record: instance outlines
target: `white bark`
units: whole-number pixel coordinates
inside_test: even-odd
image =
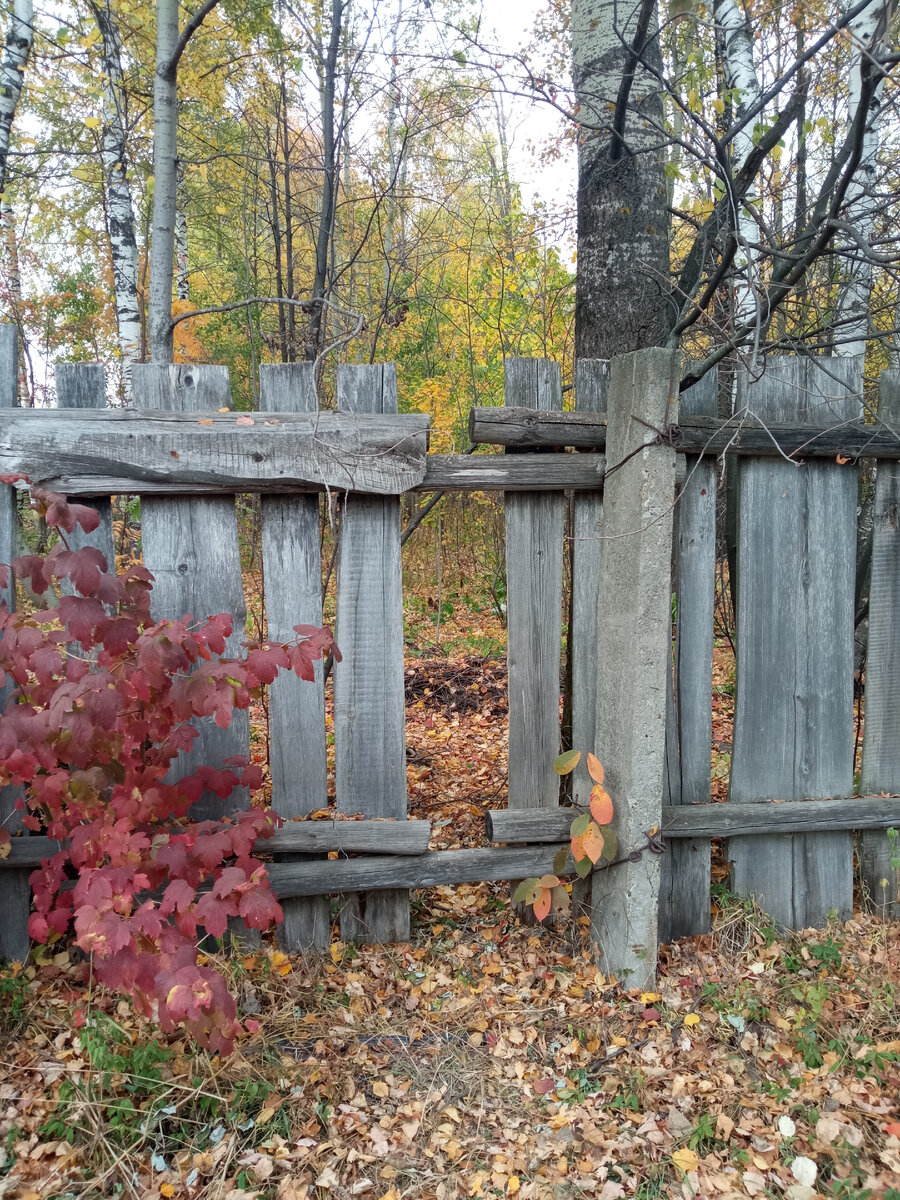
[[[138,294],[138,258],[133,199],[127,172],[127,131],[126,92],[121,62],[121,44],[110,0],[95,0],[92,6],[101,36],[101,49],[103,76],[103,125],[101,150],[107,201],[107,223],[113,274],[119,348],[122,364],[123,398],[128,405],[133,401],[132,364],[140,359],[141,330]]]
[[[842,283],[836,308],[835,355],[843,357],[864,355],[869,332],[869,314],[873,276],[873,263],[861,250]],[[860,162],[847,191],[844,217],[856,230],[862,243],[870,244],[875,222],[876,208],[875,191],[883,89],[880,83],[872,99],[867,117]],[[864,72],[872,54],[880,46],[886,24],[883,19],[886,9],[894,8],[894,0],[875,0],[849,25],[854,49],[851,66],[847,121],[852,122],[859,106]]]
[[[173,361],[173,342],[171,324],[176,202],[177,146],[177,71],[169,69],[178,41],[178,0],[157,0],[157,24],[156,71],[154,79],[154,188],[150,279],[148,313],[151,363],[163,365]]]
[[[22,89],[25,69],[29,58],[33,41],[33,0],[14,0],[12,17],[0,66],[0,196],[4,191],[7,181],[8,156],[11,128]]]
[[[761,97],[761,89],[754,60],[752,33],[737,0],[714,0],[714,18],[719,31],[726,84],[734,96],[733,104],[735,121],[741,121]],[[736,268],[742,278],[735,287],[734,302],[734,320],[741,324],[752,319],[755,303],[756,281],[756,256],[750,247],[759,241],[759,231],[750,209],[754,195],[752,188],[746,195],[738,213],[733,214],[739,246],[735,259]],[[732,165],[734,174],[740,169],[753,147],[753,130],[756,122],[751,119],[744,124],[732,141]]]

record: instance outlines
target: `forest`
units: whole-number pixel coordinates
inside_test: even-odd
[[[139,1200],[451,1200],[785,1196],[793,1200],[900,1200],[898,983],[897,672],[900,302],[895,0],[532,0],[518,9],[496,0],[5,0],[0,9],[0,591],[0,1085],[0,1195],[35,1200],[127,1196]],[[266,474],[277,440],[297,450],[291,490]],[[70,500],[35,477],[69,453]],[[654,741],[627,743],[628,706],[650,714]],[[633,446],[611,415],[626,393],[641,434]],[[767,909],[761,884],[770,852],[783,909]],[[351,435],[372,469],[343,477]],[[126,447],[104,475],[100,445]]]

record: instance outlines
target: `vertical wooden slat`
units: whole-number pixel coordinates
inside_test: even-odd
[[[89,363],[56,363],[55,368],[55,381],[57,401],[59,409],[101,409],[106,407],[105,367],[101,364]],[[66,536],[71,548],[76,549],[85,546],[93,546],[103,554],[107,561],[109,572],[115,573],[115,546],[113,532],[111,498],[107,495],[95,497],[78,497],[79,503],[95,508],[101,520],[96,530],[87,535],[79,528]]]
[[[552,768],[559,751],[559,717],[563,535],[566,502],[563,493],[505,493],[507,593],[509,725],[509,809],[555,807],[559,801],[559,778]],[[505,404],[543,411],[562,410],[560,366],[541,359],[508,358],[505,362]]]
[[[788,801],[853,795],[853,650],[857,469],[826,462],[796,464],[771,458],[745,461],[741,466],[738,547],[737,689],[730,800],[744,803],[768,799]],[[849,832],[730,839],[728,846],[736,892],[753,896],[778,923],[795,929],[824,924],[833,909],[842,919],[852,913],[852,841]],[[861,361],[854,359],[811,360],[799,357],[768,361],[764,377],[754,382],[744,373],[738,376],[737,408],[768,422],[798,422],[821,428],[859,417],[861,402]]]
[[[708,803],[710,799],[712,724],[711,720],[716,548],[716,460],[692,455],[686,457],[686,476],[676,504],[675,524],[677,618],[675,652],[675,697],[679,773],[677,786],[670,789],[668,804]],[[708,930],[710,911],[710,839],[669,840],[661,865],[659,941],[666,942]],[[717,411],[717,379],[714,371],[681,395],[680,415],[715,416]]]
[[[334,669],[336,778],[337,804],[341,812],[404,819],[407,813],[402,588],[400,541],[400,501],[396,498],[348,494],[341,522],[336,638],[344,659]],[[403,941],[409,938],[409,895],[406,889],[387,889],[344,897],[341,913],[341,935],[346,940],[361,942]],[[378,414],[397,413],[396,369],[392,363],[343,367],[338,369],[338,405],[339,411]]]
[[[600,538],[603,511],[602,492],[599,488],[596,492],[576,493],[574,497],[572,584],[573,591],[571,625],[569,633],[572,685],[572,747],[583,752],[592,750],[596,727],[596,644],[598,619]],[[609,376],[609,361],[582,359],[576,363],[575,402],[576,411],[606,413]],[[573,774],[572,795],[575,804],[589,804],[591,782],[587,772],[580,768]]]
[[[863,794],[900,794],[900,462],[880,460],[877,471],[869,611],[868,645],[865,678],[865,725],[860,789]],[[892,848],[885,831],[861,831],[858,844],[865,903],[889,917],[900,918],[900,871],[890,865],[899,852]],[[900,431],[900,371],[885,371],[880,380],[879,418],[890,427]],[[900,828],[900,800],[895,825]]]
[[[317,495],[262,495],[261,500],[262,553],[267,631],[270,641],[291,641],[297,624],[322,625],[319,501]],[[316,663],[314,684],[297,678],[293,673],[281,673],[269,688],[269,754],[273,809],[287,820],[327,806],[323,665]],[[260,367],[260,409],[264,412],[316,412],[318,407],[314,363],[269,364]],[[278,931],[280,945],[291,951],[327,947],[330,940],[330,906],[327,896],[283,900],[284,920]],[[306,856],[284,856],[282,860],[303,860]]]
[[[662,349],[649,349],[612,360],[609,396],[603,526],[600,550],[600,593],[603,613],[598,621],[596,753],[604,764],[606,785],[615,805],[614,827],[623,855],[643,843],[646,830],[661,823],[665,747],[666,681],[671,672],[671,574],[675,452],[664,445],[638,450],[649,438],[646,422],[658,428],[677,419],[678,355]],[[658,856],[646,851],[638,860],[592,873],[592,934],[603,969],[630,987],[648,988],[655,982],[660,868]]]
[[[0,960],[9,959],[24,961],[29,953],[30,941],[27,928],[31,899],[29,880],[30,870],[4,869],[0,874]],[[0,325],[0,409],[16,407],[18,387],[18,331],[14,325]],[[17,510],[16,489],[0,483],[0,563],[9,566],[17,554]],[[21,813],[16,808],[16,801],[20,794],[20,788],[0,788],[0,822],[11,834],[21,829]],[[8,586],[0,589],[0,604],[5,604],[9,611],[15,611],[15,585],[10,577]],[[0,714],[4,711],[13,690],[11,680],[0,688]]]
[[[226,655],[238,656],[245,636],[246,611],[241,572],[234,497],[164,498],[144,495],[141,502],[141,526],[144,563],[154,576],[152,610],[155,618],[179,618],[190,612],[199,621],[225,611],[233,617],[233,633],[226,646]],[[133,384],[136,407],[203,413],[232,406],[228,370],[220,366],[134,364]],[[179,760],[179,770],[204,763],[219,767],[231,755],[249,755],[249,713],[235,710],[228,729],[221,729],[209,718],[197,723],[200,733],[190,753]],[[191,810],[196,820],[213,819],[247,806],[247,792],[241,788],[224,801],[206,792]]]

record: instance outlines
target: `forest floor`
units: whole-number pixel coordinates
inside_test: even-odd
[[[584,925],[529,929],[518,924],[502,885],[468,885],[414,894],[410,944],[366,949],[336,942],[326,957],[283,955],[273,947],[221,960],[242,1008],[260,1027],[226,1060],[206,1055],[179,1037],[162,1037],[122,1000],[90,987],[87,965],[67,948],[40,948],[32,960],[0,972],[0,1197],[46,1200],[123,1196],[141,1200],[446,1200],[508,1197],[536,1200],[771,1197],[900,1200],[900,924],[869,915],[803,934],[782,936],[760,912],[717,889],[711,933],[662,948],[658,991],[640,994],[623,990],[592,967]],[[503,800],[506,774],[506,683],[500,626],[484,628],[479,657],[462,657],[468,638],[448,620],[439,654],[414,627],[407,677],[410,812],[433,822],[435,848],[483,844],[483,812]],[[730,750],[733,667],[720,647],[715,667],[714,796],[723,799]],[[88,1022],[76,1031],[72,1015],[80,1006]]]

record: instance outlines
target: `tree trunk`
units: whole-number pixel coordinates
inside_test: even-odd
[[[14,0],[12,17],[0,66],[0,195],[4,192],[7,182],[9,145],[12,125],[22,88],[25,70],[30,54],[33,41],[33,0]]]
[[[573,79],[579,107],[578,254],[575,321],[575,356],[605,359],[640,348],[664,343],[667,337],[667,305],[670,231],[666,203],[662,96],[657,80],[625,48],[636,44],[639,55],[653,67],[662,67],[655,0],[644,0],[643,7],[620,6],[612,0],[572,0]]]
[[[177,174],[177,70],[169,69],[178,40],[178,0],[157,0],[157,22],[156,71],[154,79],[154,175],[152,249],[150,277],[149,315],[150,355],[152,363],[161,365],[173,362],[172,306]]]
[[[335,174],[337,140],[335,136],[334,115],[336,80],[336,69],[344,9],[344,0],[332,0],[330,37],[326,53],[320,67],[320,96],[323,148],[323,178],[321,203],[316,244],[315,272],[312,293],[313,306],[310,317],[306,354],[307,359],[315,360],[321,348],[324,304],[326,293],[330,244],[334,223]]]
[[[102,155],[106,193],[107,222],[113,275],[119,348],[122,362],[122,387],[125,403],[133,402],[131,367],[141,356],[141,327],[138,294],[138,258],[133,198],[127,175],[126,133],[127,129],[127,98],[121,62],[121,44],[110,0],[96,0],[91,5],[101,36],[101,58],[103,74],[103,110]]]
[[[190,295],[188,256],[188,227],[185,207],[184,168],[182,162],[176,161],[176,202],[175,225],[176,283],[176,293],[178,300],[189,301]]]
[[[23,302],[18,249],[18,242],[14,211],[8,200],[2,199],[0,203],[0,225],[2,225],[2,249],[4,273],[9,293],[12,320],[18,331],[18,389],[19,405],[33,407],[34,401],[33,389],[29,385],[28,356],[28,348],[22,316]]]

